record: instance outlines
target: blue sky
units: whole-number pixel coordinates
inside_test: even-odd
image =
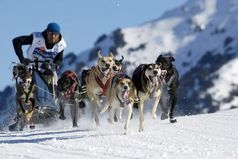
[[[94,43],[100,35],[109,33],[118,28],[132,27],[160,17],[162,13],[183,4],[186,0],[42,0],[38,1],[32,0],[0,0],[0,13],[1,24],[0,35],[1,39],[0,45],[1,49],[0,58],[0,71],[1,75],[0,90],[3,90],[6,85],[14,85],[14,81],[11,80],[12,76],[10,68],[11,62],[18,62],[18,59],[15,54],[12,44],[12,39],[17,36],[24,35],[28,35],[36,31],[43,31],[49,22],[57,22],[61,27],[62,33],[67,43],[67,47],[65,50],[65,54],[72,52],[79,53],[82,51],[92,47]],[[23,49],[24,51],[28,48],[24,45]]]

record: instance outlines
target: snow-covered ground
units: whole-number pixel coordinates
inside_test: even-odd
[[[145,132],[138,133],[138,117],[136,113],[130,124],[130,132],[125,136],[122,123],[116,123],[112,125],[106,122],[106,117],[101,120],[101,127],[96,128],[91,125],[86,115],[82,117],[79,128],[71,128],[71,123],[69,119],[65,121],[60,121],[53,126],[47,128],[39,127],[32,131],[27,129],[22,132],[12,132],[4,131],[0,132],[0,149],[1,153],[0,158],[6,159],[10,158],[15,159],[26,158],[35,159],[64,159],[62,158],[77,159],[81,158],[92,159],[99,158],[104,159],[108,158],[112,159],[127,158],[146,159],[151,158],[156,159],[160,158],[165,159],[175,159],[207,158],[222,159],[229,158],[238,159],[238,109],[228,110],[212,114],[206,114],[194,116],[178,117],[178,122],[171,125],[168,121],[154,120],[147,114],[145,118]]]

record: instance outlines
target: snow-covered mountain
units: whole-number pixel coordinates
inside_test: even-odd
[[[238,20],[237,16],[238,12],[238,0],[229,0],[225,1],[219,0],[190,0],[185,4],[173,10],[164,13],[162,17],[135,27],[120,29],[116,30],[108,35],[102,35],[95,43],[94,48],[88,50],[76,56],[71,55],[66,58],[69,64],[74,63],[71,66],[79,72],[82,66],[95,65],[96,54],[97,50],[102,50],[106,55],[110,50],[120,58],[122,54],[125,58],[126,71],[130,75],[135,67],[142,63],[150,63],[155,61],[159,54],[171,52],[175,56],[176,60],[175,64],[179,70],[181,87],[180,85],[178,104],[177,110],[183,114],[191,114],[213,112],[222,109],[229,109],[234,107],[238,107],[238,81],[237,79],[238,73],[236,69],[238,65]]]
[[[138,26],[128,28],[118,29],[109,34],[104,34],[96,40],[94,47],[78,54],[71,53],[66,56],[62,67],[62,71],[68,69],[74,70],[80,74],[81,70],[86,67],[90,67],[96,63],[97,56],[96,51],[101,50],[103,54],[107,54],[111,51],[119,58],[123,55],[125,58],[124,62],[127,73],[131,75],[135,67],[142,63],[148,63],[155,62],[156,58],[162,53],[172,53],[176,59],[175,64],[179,71],[180,75],[180,88],[178,94],[178,104],[175,113],[184,115],[215,112],[219,110],[228,109],[238,107],[238,81],[237,79],[238,73],[236,69],[238,65],[238,8],[238,0],[189,0],[187,3],[163,14],[160,18],[150,21]],[[10,101],[2,91],[1,102],[1,107],[13,106],[5,101]],[[13,92],[10,90],[5,90],[5,92]]]
[[[65,121],[61,121],[48,128],[38,128],[32,131],[27,129],[22,132],[16,132],[0,131],[0,140],[1,158],[8,159],[19,158],[42,159],[63,159],[67,158],[72,159],[155,159],[159,158],[164,159],[223,159],[238,159],[238,121],[238,108],[233,110],[218,112],[218,113],[198,115],[194,116],[178,117],[178,122],[174,124],[169,124],[168,121],[154,120],[149,116],[145,116],[145,132],[138,133],[138,114],[135,115],[130,124],[130,132],[124,136],[122,123],[109,124],[104,117],[100,127],[96,129],[90,125],[88,116],[82,116],[79,128],[71,128],[71,120]]]

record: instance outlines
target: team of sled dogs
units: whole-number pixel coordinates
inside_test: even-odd
[[[175,59],[171,56],[164,56],[160,55],[154,63],[140,65],[135,69],[131,78],[123,72],[123,57],[119,60],[115,59],[114,55],[110,52],[108,56],[102,56],[100,52],[97,52],[98,60],[96,65],[87,70],[84,70],[82,74],[81,85],[80,84],[80,80],[75,72],[69,70],[64,72],[58,80],[58,94],[60,109],[59,118],[63,120],[65,119],[64,111],[64,107],[69,105],[70,109],[73,127],[77,127],[78,125],[79,109],[83,109],[80,105],[84,105],[84,100],[89,100],[91,107],[91,120],[95,122],[97,126],[100,125],[99,116],[107,112],[109,115],[108,121],[112,123],[116,120],[123,121],[122,110],[126,110],[124,129],[127,131],[133,111],[133,106],[137,105],[139,113],[139,131],[144,131],[144,102],[149,99],[152,99],[152,108],[151,113],[153,118],[157,117],[156,112],[163,90],[163,85],[167,85],[168,91],[170,96],[168,101],[164,107],[168,108],[163,112],[161,119],[169,118],[171,123],[176,122],[174,118],[173,113],[177,98],[176,94],[179,83],[178,82],[178,72],[172,63]],[[35,86],[30,73],[24,65],[14,66],[13,73],[14,79],[19,78],[17,85],[16,101],[20,118],[20,128],[23,129],[25,121],[29,122],[31,128],[34,128],[31,118],[33,112],[35,108],[34,95]],[[23,105],[28,105],[29,109],[25,110]],[[104,102],[102,102],[101,98],[105,98]],[[85,90],[81,91],[83,87]]]

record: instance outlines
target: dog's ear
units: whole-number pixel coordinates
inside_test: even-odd
[[[99,59],[102,58],[101,51],[100,49],[97,53]]]
[[[156,63],[160,68],[162,66],[161,62],[156,62]]]
[[[109,57],[115,58],[114,57],[114,56],[112,52],[109,53]]]
[[[175,61],[174,57],[170,56],[169,58],[168,56],[168,60],[172,62],[173,61]]]
[[[159,55],[156,60],[157,65],[161,60],[163,57],[162,55]]]
[[[17,66],[13,66],[13,78],[15,79],[19,74],[18,67]]]
[[[123,59],[124,61],[124,57],[123,55],[121,60],[118,61],[121,63],[122,64]]]

